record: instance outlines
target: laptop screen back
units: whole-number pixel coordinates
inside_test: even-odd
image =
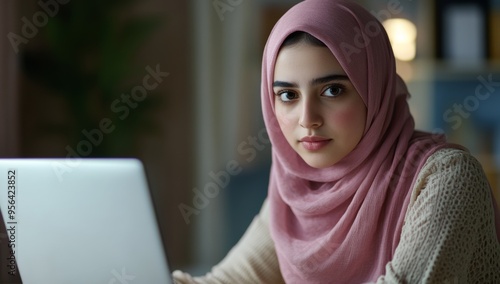
[[[9,256],[14,255],[16,260],[15,267],[8,267],[9,263],[2,263],[2,280],[9,277],[9,270],[17,268],[24,284],[36,283],[172,283],[159,229],[157,223],[154,209],[142,164],[136,159],[83,159],[72,161],[64,159],[2,159],[0,163],[0,207],[5,226],[7,232],[1,242],[2,262],[9,262]],[[2,257],[7,253],[7,258]]]

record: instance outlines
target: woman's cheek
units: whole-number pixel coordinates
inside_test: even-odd
[[[293,121],[297,120],[294,118],[295,116],[292,111],[287,110],[281,107],[277,107],[276,110],[276,117],[278,121],[280,127],[285,136],[289,136],[293,130],[296,123]]]
[[[366,112],[365,108],[357,105],[350,105],[350,106],[331,112],[330,113],[328,120],[334,123],[336,128],[340,130],[342,129],[349,132],[364,132],[364,126],[366,118]]]
[[[333,112],[329,115],[328,121],[332,122],[335,124],[336,128],[347,128],[351,124],[354,117],[354,114],[353,114],[351,109],[340,109],[342,110],[337,110]]]

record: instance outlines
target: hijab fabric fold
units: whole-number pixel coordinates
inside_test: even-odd
[[[387,36],[381,24],[368,12],[356,3],[345,0],[306,0],[293,7],[277,22],[268,39],[263,55],[261,96],[264,120],[273,146],[273,159],[268,195],[271,213],[270,226],[282,274],[287,283],[361,283],[374,281],[385,272],[385,265],[391,260],[398,243],[415,176],[429,156],[437,150],[447,146],[444,136],[414,131],[414,122],[407,103],[408,92],[405,84],[396,73],[394,56]],[[338,60],[367,107],[367,118],[363,137],[353,151],[333,166],[317,170],[307,165],[289,145],[279,128],[274,111],[274,96],[272,86],[276,59],[282,43],[294,31],[307,32],[324,43]]]

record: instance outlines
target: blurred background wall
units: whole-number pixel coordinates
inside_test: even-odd
[[[78,155],[84,157],[137,157],[145,162],[162,230],[172,266],[197,273],[205,271],[220,260],[237,241],[259,209],[266,195],[271,148],[262,123],[260,107],[260,71],[261,57],[266,38],[277,19],[298,0],[249,0],[177,1],[168,0],[126,1],[35,0],[23,1],[5,0],[0,3],[0,31],[2,35],[0,57],[1,157],[61,157]],[[398,72],[407,82],[412,94],[410,105],[419,129],[445,133],[451,141],[464,144],[481,160],[498,199],[500,184],[500,0],[477,1],[455,0],[437,1],[377,0],[360,2],[382,21],[397,18],[408,22],[386,23],[393,36],[394,50],[415,51],[398,59]],[[101,130],[103,118],[112,121],[114,129],[100,138],[96,131]],[[157,79],[156,84],[145,86],[143,80],[148,74]]]
[[[17,82],[18,74],[18,65],[16,56],[13,54],[7,41],[5,39],[1,41],[0,50],[0,106],[1,110],[0,135],[0,146],[1,156],[8,157],[19,155],[19,148],[18,143],[19,139],[18,98],[18,86]],[[10,30],[14,29],[16,17],[16,5],[15,1],[2,1],[0,4],[0,31],[2,35],[7,35]]]
[[[189,1],[140,0],[115,1],[79,0],[43,0],[13,1],[7,0],[0,3],[0,29],[2,38],[0,52],[1,157],[138,157],[145,164],[163,235],[174,265],[186,265],[190,260],[190,231],[176,205],[189,197],[193,181],[195,135],[193,131],[195,107],[191,44],[192,19]]]

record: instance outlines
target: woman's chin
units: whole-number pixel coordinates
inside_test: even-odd
[[[337,160],[327,159],[325,159],[321,157],[302,157],[302,158],[306,164],[308,164],[310,167],[318,169],[322,169],[330,167],[337,163]]]

